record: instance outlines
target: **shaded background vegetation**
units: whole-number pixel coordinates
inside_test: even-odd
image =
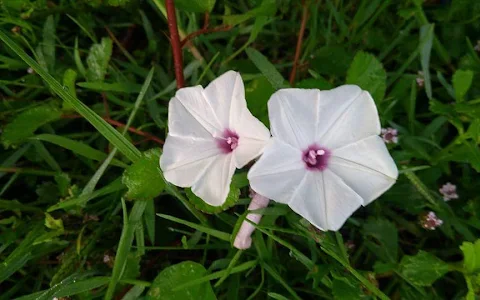
[[[352,0],[262,0],[176,0],[180,38],[203,29],[204,34],[190,37],[183,50],[186,85],[206,84],[229,69],[240,71],[244,80],[248,105],[253,114],[268,125],[266,102],[276,89],[287,86],[289,77],[295,87],[329,89],[345,83],[357,84],[371,93],[377,105],[383,127],[397,128],[399,143],[387,145],[402,173],[396,185],[378,200],[355,213],[338,233],[319,233],[286,207],[272,202],[255,234],[252,248],[242,253],[231,246],[232,233],[242,220],[248,199],[247,169],[236,172],[226,208],[209,208],[191,193],[165,184],[157,163],[167,128],[167,103],[176,90],[172,55],[163,0],[138,1],[118,0],[53,1],[5,0],[0,2],[0,88],[1,160],[0,180],[0,299],[49,299],[68,296],[74,299],[312,299],[366,299],[370,298],[415,299],[474,299],[480,288],[480,242],[475,243],[479,233],[480,109],[480,2],[474,0],[428,1]],[[445,203],[438,189],[448,181],[456,185],[459,198]],[[426,214],[432,210],[444,223],[434,230],[425,230]],[[293,62],[302,21],[306,23],[297,63]],[[171,290],[184,284],[190,285],[179,291]]]

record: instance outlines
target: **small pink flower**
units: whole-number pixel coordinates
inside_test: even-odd
[[[356,245],[353,240],[349,240],[344,243],[345,247],[348,251],[353,251],[356,247]]]
[[[389,127],[387,128],[382,128],[381,131],[381,136],[385,143],[394,143],[394,144],[398,143],[398,132],[396,129]]]
[[[443,220],[439,219],[433,211],[431,211],[429,212],[421,218],[420,223],[423,228],[429,230],[435,230],[435,229],[443,224]]]
[[[452,199],[458,199],[459,197],[457,193],[456,192],[456,186],[449,182],[448,182],[442,186],[439,190],[439,192],[443,195],[443,199],[446,201],[448,201]]]

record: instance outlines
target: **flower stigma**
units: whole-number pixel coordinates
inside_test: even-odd
[[[326,149],[315,144],[310,146],[303,152],[302,156],[308,170],[317,171],[323,171],[327,167],[329,156],[330,158],[330,152]]]
[[[230,153],[238,147],[239,137],[237,133],[229,129],[226,129],[223,133],[221,137],[217,137],[216,139],[217,145],[221,150],[222,152],[226,154]]]

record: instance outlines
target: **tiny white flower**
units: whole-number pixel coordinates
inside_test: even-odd
[[[355,210],[370,203],[393,185],[398,177],[398,170],[380,136],[380,122],[375,104],[369,93],[353,85],[345,85],[328,91],[322,91],[315,89],[285,89],[277,91],[270,99],[268,105],[272,136],[261,157],[248,173],[251,186],[256,192],[275,201],[289,205],[292,209],[321,230],[338,230]]]
[[[175,97],[170,100],[169,109],[169,131],[160,160],[160,166],[167,181],[181,187],[191,187],[194,194],[212,206],[220,206],[225,202],[228,194],[232,177],[236,168],[241,168],[253,159],[260,155],[270,136],[268,129],[257,119],[250,112],[247,108],[243,82],[238,72],[229,71],[211,82],[205,89],[200,86],[183,88],[177,91]]]
[[[394,144],[398,143],[398,132],[396,129],[389,127],[387,128],[382,128],[381,131],[381,136],[385,143],[394,143]]]
[[[448,201],[452,199],[458,199],[459,197],[456,191],[456,185],[454,185],[449,182],[448,182],[442,186],[439,190],[439,192],[443,195],[443,199],[446,201]]]

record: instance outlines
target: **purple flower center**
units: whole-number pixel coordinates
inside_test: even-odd
[[[222,152],[226,154],[230,153],[237,148],[239,139],[239,137],[237,133],[229,129],[225,129],[221,137],[217,137],[216,140],[217,145],[221,150]]]
[[[326,169],[328,165],[328,161],[330,156],[330,151],[323,147],[313,144],[303,151],[302,158],[305,163],[307,169],[313,171],[322,171]]]
[[[394,136],[393,135],[392,133],[388,132],[386,134],[385,132],[384,138],[387,140],[392,140]]]

